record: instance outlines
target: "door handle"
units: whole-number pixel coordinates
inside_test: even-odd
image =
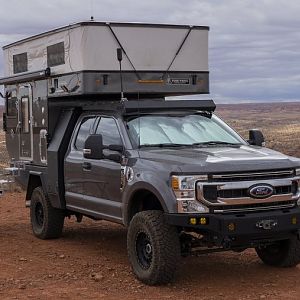
[[[92,164],[88,162],[83,162],[82,166],[84,170],[91,170],[92,166]]]

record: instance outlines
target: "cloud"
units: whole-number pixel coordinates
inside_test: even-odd
[[[0,0],[1,9],[0,14],[0,46],[24,37],[71,23],[89,19],[91,13],[98,21],[123,21],[207,25],[211,27],[210,36],[210,56],[211,96],[219,102],[242,101],[275,101],[300,100],[300,86],[299,82],[300,68],[300,53],[299,49],[300,41],[300,1],[294,0],[262,0],[258,1],[248,0],[208,0],[204,1],[200,0],[155,0],[147,1],[129,0],[125,1],[119,0],[59,0],[44,1],[32,0],[21,1],[17,0]],[[3,62],[0,58],[0,74],[3,74]]]

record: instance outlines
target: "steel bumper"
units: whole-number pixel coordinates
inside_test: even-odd
[[[225,243],[229,243],[231,246],[235,244],[238,245],[246,244],[253,245],[262,242],[262,241],[269,242],[282,239],[286,239],[293,235],[299,235],[300,225],[300,207],[294,207],[296,208],[250,213],[240,214],[166,214],[166,219],[169,224],[176,226],[185,228],[187,230],[194,230],[208,236],[219,245],[223,245]]]

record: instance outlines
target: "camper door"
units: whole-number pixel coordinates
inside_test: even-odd
[[[31,85],[28,85],[20,87],[18,101],[18,120],[19,134],[20,160],[32,160],[33,156],[33,147],[32,114],[32,90]]]

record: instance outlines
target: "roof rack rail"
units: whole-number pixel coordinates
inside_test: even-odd
[[[173,110],[186,110],[203,111],[207,111],[212,112],[217,108],[213,100],[187,100],[183,101],[173,100],[142,100],[138,101],[134,100],[135,101],[127,101],[123,102],[123,108],[125,114],[135,113],[137,112],[144,113],[156,111]]]

